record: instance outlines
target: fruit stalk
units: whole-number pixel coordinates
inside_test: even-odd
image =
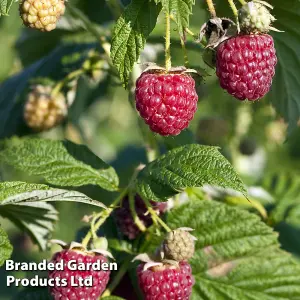
[[[189,62],[186,48],[185,44],[184,37],[181,36],[180,38],[182,50],[183,50],[184,59],[184,63],[185,67],[186,67],[188,68]]]
[[[115,199],[111,205],[104,211],[101,213],[101,217],[100,218],[93,226],[84,238],[81,244],[86,248],[90,241],[94,234],[106,220],[111,214],[114,210],[116,206],[118,206],[120,202],[128,193],[128,192],[137,176],[137,175],[140,170],[138,167],[133,174],[129,182],[128,186],[124,189],[122,191]]]
[[[130,211],[135,224],[136,224],[139,229],[141,232],[145,232],[146,230],[146,228],[142,221],[140,219],[137,213],[135,207],[135,203],[134,194],[131,190],[129,193],[129,201]]]
[[[150,213],[153,220],[155,222],[159,223],[167,232],[171,232],[172,231],[164,221],[160,218],[152,207],[152,206],[148,200],[143,198],[142,198],[146,205],[149,212]]]
[[[70,73],[63,79],[56,84],[52,91],[51,96],[54,97],[60,92],[64,85],[68,83],[70,81],[78,77],[84,73],[84,71],[83,69],[79,69]]]
[[[236,21],[238,32],[240,32],[239,22],[238,15],[238,10],[233,0],[228,0],[228,2],[234,15],[236,19]]]
[[[216,13],[214,5],[212,0],[206,0],[208,8],[212,18],[215,18],[216,17]]]
[[[171,46],[170,37],[170,30],[171,32],[170,23],[170,16],[168,12],[166,12],[165,15],[166,20],[166,24],[165,47],[165,67],[167,72],[170,70],[171,66],[171,57],[170,44]]]
[[[239,0],[239,2],[243,5],[245,5],[247,2],[244,0]]]

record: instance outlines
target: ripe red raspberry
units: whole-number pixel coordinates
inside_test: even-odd
[[[143,271],[144,264],[140,264],[137,269],[139,285],[144,295],[146,300],[155,300],[159,299],[164,300],[189,300],[194,282],[190,265],[186,262],[179,262],[179,270],[173,266],[167,265],[157,267],[157,266],[151,268],[147,270]]]
[[[79,263],[92,263],[100,261],[100,264],[108,262],[105,256],[94,254],[96,255],[90,255],[86,253],[81,251],[67,250],[62,250],[61,252],[57,252],[52,258],[51,262],[56,263],[60,262],[62,259],[64,262],[64,270],[60,271],[60,270],[49,271],[49,278],[52,279],[58,278],[67,280],[68,285],[64,287],[65,286],[60,286],[50,287],[50,292],[55,300],[70,300],[85,299],[94,300],[98,299],[105,289],[107,284],[109,280],[110,271],[83,270],[85,271],[77,270],[73,271],[68,268],[67,264],[70,260],[74,260]],[[78,277],[85,278],[92,276],[93,280],[93,287],[77,287],[71,286],[71,276],[76,276],[75,282],[78,283]]]
[[[164,136],[173,135],[177,135],[184,129],[188,127],[190,121],[192,120],[197,109],[197,105],[198,97],[195,88],[195,81],[189,74],[163,73],[153,72],[153,70],[144,72],[139,78],[136,83],[135,100],[136,98],[136,107],[146,124],[148,124],[152,131]]]
[[[238,35],[227,40],[220,44],[217,50],[217,75],[219,78],[221,87],[226,90],[232,95],[238,99],[243,100],[247,99],[253,101],[263,97],[267,94],[270,89],[272,83],[272,79],[275,73],[275,68],[277,61],[276,52],[274,45],[273,38],[267,34],[260,34],[256,35]]]
[[[121,207],[117,208],[114,213],[115,215],[117,224],[121,232],[131,240],[136,238],[140,234],[140,230],[134,222],[133,218],[131,214],[128,197],[125,197],[122,201]],[[135,197],[135,209],[138,216],[145,226],[148,227],[152,225],[152,220],[151,216],[147,214],[147,208],[143,200],[137,195]],[[167,203],[165,202],[157,203],[159,202],[151,202],[153,208],[159,213],[165,212],[167,208]]]

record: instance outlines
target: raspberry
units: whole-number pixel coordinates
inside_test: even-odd
[[[179,262],[179,268],[169,265],[165,265],[157,267],[153,267],[147,270],[143,270],[145,264],[140,264],[137,269],[137,273],[138,277],[139,285],[144,295],[146,300],[155,300],[159,299],[164,300],[174,299],[181,300],[186,300],[190,299],[193,283],[194,285],[194,279],[192,275],[192,271],[190,265],[186,262]]]
[[[195,250],[195,238],[188,232],[184,230],[179,228],[168,233],[163,243],[163,247],[164,253],[166,258],[169,259],[177,261],[182,261],[187,260],[193,257]]]
[[[67,283],[67,286],[59,286],[57,283],[55,287],[50,287],[50,292],[54,299],[57,300],[85,299],[94,300],[98,299],[105,289],[107,284],[109,280],[110,271],[83,270],[71,270],[67,267],[67,263],[71,260],[74,260],[79,263],[94,263],[100,260],[100,265],[107,262],[107,257],[100,255],[90,255],[86,253],[81,251],[67,250],[62,250],[61,252],[57,252],[52,258],[51,262],[56,263],[60,262],[62,259],[64,262],[64,270],[59,270],[49,271],[49,278],[54,280],[57,278],[66,279]],[[84,279],[89,277],[92,276],[93,280],[93,286],[80,286],[76,287],[71,285],[71,277],[74,277],[74,282],[78,284],[79,282],[78,278],[80,277]]]
[[[140,231],[136,224],[135,224],[131,214],[128,197],[124,197],[121,207],[115,209],[115,215],[117,224],[121,232],[131,240],[136,238],[140,233]],[[135,209],[139,218],[143,222],[146,227],[152,226],[152,219],[150,215],[146,214],[147,208],[143,200],[137,195],[135,197]],[[162,213],[166,211],[167,207],[167,203],[163,202],[161,203],[155,202],[151,202],[152,206],[158,213]]]
[[[136,98],[136,107],[146,124],[148,124],[152,131],[164,136],[173,135],[177,135],[184,129],[188,127],[190,121],[192,120],[197,109],[197,105],[198,97],[195,88],[195,81],[190,75],[181,73],[159,73],[151,71],[145,71],[139,78],[136,83],[135,100]]]
[[[273,77],[275,73],[275,68],[277,61],[276,52],[274,45],[273,39],[270,35],[264,34],[259,35],[238,35],[227,40],[220,44],[217,50],[217,61],[216,72],[220,82],[220,86],[241,101],[247,99],[253,101],[263,97],[267,94],[271,87]]]
[[[55,98],[51,96],[52,87],[48,86],[37,85],[33,89],[28,95],[27,101],[25,105],[24,112],[24,118],[27,125],[31,128],[37,131],[42,131],[50,129],[54,127],[60,123],[64,119],[67,114],[67,107],[65,97],[60,92]]]
[[[65,7],[64,0],[21,0],[19,9],[21,17],[25,26],[37,29],[41,31],[51,31],[55,29],[59,18],[63,15],[65,11]]]

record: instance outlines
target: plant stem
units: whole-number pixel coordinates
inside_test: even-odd
[[[212,0],[206,0],[208,8],[212,18],[215,18],[216,17],[216,13],[214,5]]]
[[[51,93],[52,97],[55,97],[61,90],[64,86],[66,84],[73,79],[76,79],[74,78],[78,77],[84,73],[84,71],[83,69],[79,69],[70,73],[64,78],[56,84]]]
[[[141,232],[145,232],[146,230],[146,228],[142,222],[137,214],[135,207],[135,205],[134,196],[132,191],[130,191],[129,194],[129,201],[130,211],[135,224],[136,224],[139,229]]]
[[[244,0],[239,0],[239,2],[243,5],[247,4],[248,3]]]
[[[87,247],[91,239],[100,227],[103,224],[113,211],[114,209],[128,192],[128,188],[125,188],[113,202],[108,208],[101,213],[101,217],[100,218],[92,227],[85,237],[82,242],[83,247]]]
[[[195,38],[196,35],[188,28],[185,28],[186,33],[187,33],[193,37]]]
[[[239,33],[240,31],[238,16],[238,11],[236,6],[233,0],[228,0],[229,6],[230,4],[231,10],[232,10],[234,15],[236,19],[237,27]]]
[[[172,231],[164,221],[160,218],[152,207],[152,206],[149,201],[148,199],[143,199],[143,200],[145,203],[149,212],[151,215],[152,219],[157,221],[167,232],[171,232]]]
[[[126,195],[131,187],[137,175],[140,170],[138,167],[134,172],[129,182],[128,186],[124,189],[122,191],[115,199],[112,203],[106,210],[102,211],[99,215],[101,215],[99,220],[94,224],[85,237],[82,242],[83,247],[84,246],[86,248],[94,234],[112,213],[116,206],[118,206],[121,201]]]
[[[181,45],[183,51],[184,61],[184,66],[187,67],[188,67],[189,63],[187,52],[184,39],[183,37],[180,37]]]
[[[120,281],[126,273],[129,265],[131,261],[131,259],[126,259],[119,269],[118,272],[112,281],[104,292],[101,298],[101,299],[105,297],[110,296],[112,292],[116,287],[118,285]]]
[[[171,67],[171,61],[170,40],[170,34],[171,30],[170,23],[170,16],[168,12],[166,12],[165,15],[166,20],[166,24],[165,47],[165,66],[167,73]]]

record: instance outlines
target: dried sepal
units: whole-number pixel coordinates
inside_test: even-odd
[[[206,48],[216,48],[219,44],[232,36],[236,35],[237,31],[237,29],[234,22],[230,19],[226,18],[220,18],[216,17],[203,24],[200,30],[198,42],[201,42],[203,39],[205,35],[207,42]]]

